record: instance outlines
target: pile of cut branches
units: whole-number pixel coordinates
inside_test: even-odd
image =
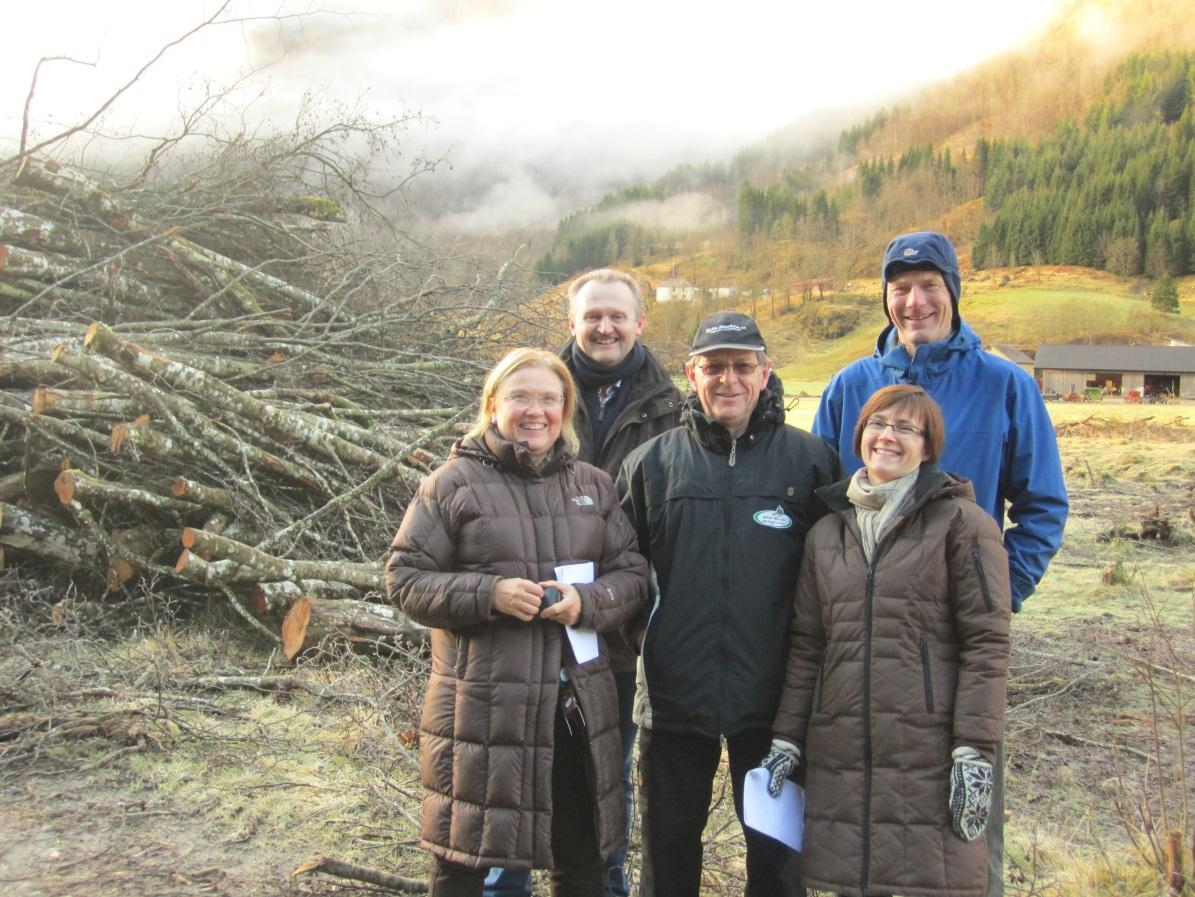
[[[233,143],[201,164],[179,165],[168,175],[146,168],[124,183],[26,154],[0,170],[0,553],[44,578],[65,577],[90,594],[120,593],[142,576],[186,596],[220,593],[253,625],[276,638],[283,629],[291,657],[329,632],[376,642],[419,636],[379,600],[382,556],[411,493],[466,425],[489,363],[510,345],[546,342],[545,331],[518,311],[527,289],[463,256],[440,254],[367,218],[352,182],[330,160],[328,131],[286,142]]]

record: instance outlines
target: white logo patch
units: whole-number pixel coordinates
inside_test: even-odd
[[[905,257],[914,256],[919,254],[919,250],[912,247],[908,247],[903,250],[902,255]]]
[[[763,510],[756,512],[753,516],[753,520],[757,523],[764,526],[777,529],[789,529],[793,524],[792,518],[787,515],[782,505],[778,505],[776,509],[772,510]]]
[[[594,506],[594,501],[590,496],[584,495],[580,495],[572,498],[573,503],[580,507],[590,506]]]

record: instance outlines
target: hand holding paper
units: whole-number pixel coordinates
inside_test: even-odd
[[[789,780],[784,781],[779,797],[773,798],[768,791],[771,778],[770,770],[760,767],[748,771],[744,783],[744,821],[746,825],[785,844],[795,850],[800,851],[803,839],[804,788]]]
[[[598,639],[595,630],[579,629],[566,624],[566,630],[577,664],[583,664],[598,657],[599,653]],[[554,571],[560,584],[566,587],[575,584],[592,583],[595,578],[595,568],[593,562],[585,562],[576,564],[557,566]],[[576,616],[571,617],[574,622],[579,619],[580,609],[580,596],[575,588],[569,588],[576,600]]]

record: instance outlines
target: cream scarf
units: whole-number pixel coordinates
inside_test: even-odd
[[[861,533],[865,558],[870,563],[877,545],[907,505],[918,476],[919,468],[893,481],[874,485],[869,482],[866,469],[861,467],[853,476],[847,488],[847,497],[855,507],[857,520]]]

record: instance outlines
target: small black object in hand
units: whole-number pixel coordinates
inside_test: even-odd
[[[562,600],[562,594],[558,588],[549,586],[545,588],[541,601],[541,610],[553,606]]]

